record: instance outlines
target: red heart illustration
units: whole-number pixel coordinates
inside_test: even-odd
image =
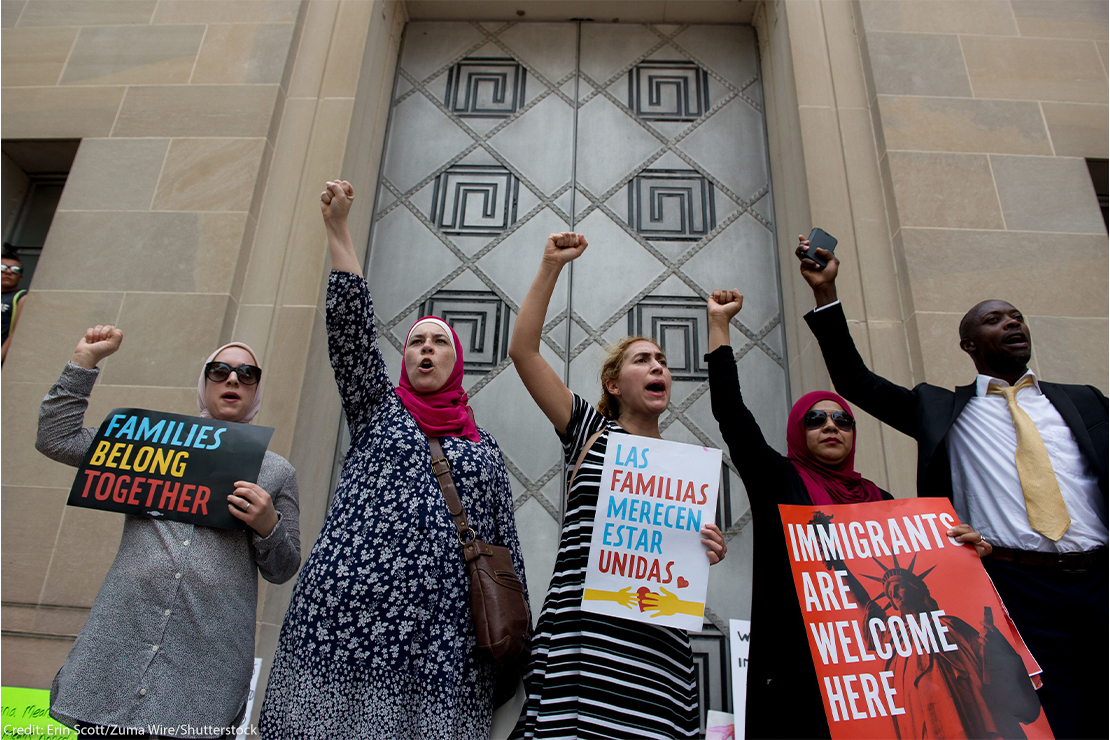
[[[647,586],[643,586],[638,589],[637,594],[637,598],[639,606],[640,611],[643,612],[645,608],[643,600],[645,596],[652,592],[650,590]]]
[[[689,582],[683,577],[679,576],[677,580],[677,587],[681,589],[690,586]]]

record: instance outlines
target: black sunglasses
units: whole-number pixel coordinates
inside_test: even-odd
[[[0,265],[0,272],[11,272],[15,274],[22,274],[23,268],[19,266]]]
[[[806,429],[813,430],[822,428],[826,423],[827,418],[829,418],[830,413],[823,410],[809,410],[804,416],[802,421]],[[846,411],[833,411],[831,415],[832,420],[837,427],[844,431],[850,431],[854,429],[855,425],[855,421]]]
[[[231,372],[235,372],[240,383],[248,386],[257,384],[260,380],[262,370],[258,367],[244,364],[234,368],[225,362],[211,362],[205,365],[205,377],[214,382],[223,382],[230,376]]]

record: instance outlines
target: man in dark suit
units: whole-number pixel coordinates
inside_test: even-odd
[[[1005,301],[983,301],[967,312],[960,324],[960,346],[973,360],[978,374],[974,383],[951,390],[923,383],[909,390],[869,371],[854,345],[834,287],[839,262],[829,251],[817,250],[818,256],[829,261],[825,268],[803,258],[801,273],[814,292],[816,308],[804,317],[818,341],[836,391],[872,415],[918,441],[917,494],[949,497],[958,515],[993,544],[993,554],[982,561],[1030,650],[1043,669],[1043,686],[1038,694],[1056,738],[1107,737],[1108,651],[1107,511],[1108,401],[1096,387],[1041,382],[1027,367],[1031,354],[1030,332],[1020,311]],[[809,246],[800,236],[799,257]]]

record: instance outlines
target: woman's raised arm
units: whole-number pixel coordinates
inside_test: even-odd
[[[580,256],[588,245],[584,235],[572,232],[550,234],[546,241],[539,269],[520,310],[509,347],[509,354],[525,386],[534,400],[561,435],[570,421],[573,405],[573,396],[561,379],[540,353],[544,321],[553,291],[563,266]]]
[[[353,188],[347,180],[327,181],[325,190],[321,194],[321,210],[327,234],[329,251],[333,270],[363,275],[357,259],[348,226],[347,218],[354,196]]]

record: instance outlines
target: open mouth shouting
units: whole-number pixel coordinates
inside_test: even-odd
[[[1029,346],[1028,338],[1024,331],[1018,330],[1009,333],[1005,335],[1002,341],[1004,345],[1018,349],[1027,349]]]
[[[646,385],[645,389],[650,396],[661,398],[665,397],[667,390],[666,383],[661,379],[650,382]]]

